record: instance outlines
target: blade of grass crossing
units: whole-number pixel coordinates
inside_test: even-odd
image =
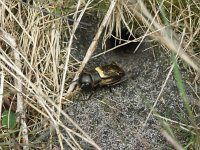
[[[180,95],[183,100],[184,106],[186,109],[189,116],[189,118],[192,123],[192,124],[196,126],[195,120],[190,107],[189,101],[187,97],[185,85],[184,85],[180,70],[174,53],[172,53],[171,59],[172,57],[172,61],[174,64],[174,76],[176,81],[177,87],[179,91]]]

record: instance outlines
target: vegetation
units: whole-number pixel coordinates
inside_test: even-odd
[[[146,119],[145,126],[151,115],[155,116],[160,122],[161,132],[168,142],[176,149],[200,149],[199,130],[198,124],[199,104],[198,78],[200,71],[199,61],[200,21],[200,4],[198,0],[171,0],[167,1],[155,0],[150,1],[106,0],[81,0],[77,1],[69,0],[58,1],[54,0],[45,0],[41,1],[37,0],[2,0],[0,3],[0,16],[1,21],[0,34],[0,66],[1,70],[0,79],[0,112],[1,116],[0,141],[0,148],[3,149],[22,149],[43,149],[47,146],[52,149],[59,149],[53,145],[57,143],[62,150],[66,144],[71,148],[82,149],[76,139],[82,139],[97,149],[101,149],[89,135],[82,130],[62,109],[62,105],[70,103],[72,98],[79,92],[76,87],[75,82],[95,50],[99,40],[103,36],[103,46],[105,46],[106,40],[112,36],[113,30],[116,34],[116,37],[120,38],[121,30],[125,28],[132,34],[140,36],[131,40],[126,40],[123,45],[133,42],[144,42],[147,36],[152,38],[152,44],[158,44],[165,50],[171,60],[171,68],[166,76],[166,79],[159,94]],[[184,104],[183,116],[180,115],[184,122],[177,121],[170,118],[170,116],[163,116],[157,113],[155,109],[159,102],[162,93],[170,75],[174,75],[179,92]],[[76,30],[82,25],[89,28],[90,23],[82,21],[83,15],[94,14],[102,20],[83,60],[79,60],[71,55],[74,49],[73,46]],[[196,101],[191,101],[187,96],[187,92],[185,86],[186,82],[181,74],[181,68],[185,68],[189,74],[194,76],[193,80],[190,85],[196,97]],[[64,124],[62,120],[67,120],[72,128]],[[103,52],[107,53],[112,50],[116,49],[117,46]],[[185,136],[185,143],[180,142]]]

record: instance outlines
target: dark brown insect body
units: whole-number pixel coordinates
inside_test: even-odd
[[[92,72],[87,72],[80,74],[79,79],[79,83],[81,88],[84,89],[90,89],[94,88],[98,86],[109,86],[118,83],[125,74],[124,70],[120,68],[120,67],[115,64],[109,64],[111,65],[107,65],[98,67],[96,67],[95,70],[90,71]]]

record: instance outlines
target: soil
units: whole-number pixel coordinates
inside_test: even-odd
[[[65,110],[74,121],[78,123],[83,130],[90,135],[99,146],[104,150],[124,150],[133,149],[137,150],[154,149],[167,149],[170,147],[163,137],[160,132],[159,122],[152,114],[144,128],[143,125],[149,112],[155,101],[168,74],[170,63],[168,55],[161,48],[152,48],[149,42],[144,42],[134,54],[134,51],[136,46],[133,44],[110,52],[90,60],[85,69],[92,69],[98,66],[108,64],[114,62],[126,71],[125,81],[112,87],[102,87],[98,88],[93,91],[86,92],[82,91],[75,97],[73,103],[66,106]],[[176,115],[172,115],[175,110],[178,111],[183,109],[183,104],[176,86],[176,82],[171,74],[163,93],[154,110],[162,115],[171,116],[176,119]],[[90,30],[86,28],[79,28],[76,35],[77,40],[74,46],[77,50],[72,52],[73,56],[80,60],[83,58],[96,31],[96,22],[99,20],[93,18],[89,18],[93,24]],[[94,55],[102,52],[101,41]],[[84,142],[82,142],[83,149],[91,149]]]

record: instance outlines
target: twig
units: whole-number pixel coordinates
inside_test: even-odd
[[[22,136],[22,140],[24,147],[23,145],[23,150],[27,150],[29,149],[28,144],[28,129],[27,129],[25,113],[23,103],[23,98],[21,94],[22,92],[22,83],[20,75],[17,74],[18,79],[14,78],[16,79],[14,80],[16,89],[18,89],[17,96],[17,111],[16,109],[17,116],[17,120],[18,124],[20,122]],[[20,57],[19,52],[15,38],[11,35],[0,28],[0,37],[8,44],[12,47],[14,55],[15,63],[16,66],[20,71],[22,67]]]
[[[109,8],[99,28],[98,29],[98,30],[94,38],[93,39],[92,43],[91,43],[89,48],[88,49],[86,54],[74,78],[73,81],[76,81],[78,79],[79,75],[80,74],[91,57],[93,53],[96,49],[96,46],[101,35],[103,31],[103,30],[108,22],[111,15],[114,11],[117,0],[112,0]],[[67,95],[71,95],[70,94],[74,89],[77,83],[75,82],[73,82],[69,87],[68,92],[67,90]]]
[[[2,110],[3,98],[3,94],[4,80],[4,75],[2,70],[0,73],[0,127],[1,125],[1,118]]]

